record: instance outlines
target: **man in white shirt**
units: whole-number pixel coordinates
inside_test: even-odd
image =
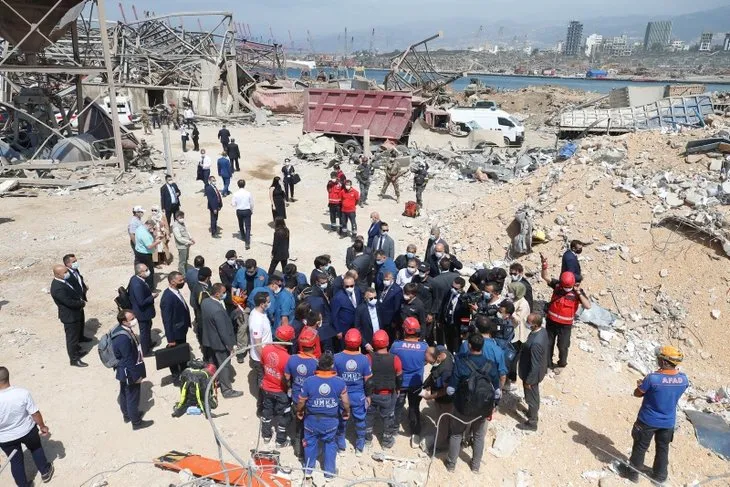
[[[132,217],[128,224],[128,232],[130,240],[130,244],[133,250],[134,250],[136,242],[136,237],[135,232],[138,227],[143,224],[142,219],[144,215],[144,209],[140,206],[134,206],[132,212]]]
[[[262,345],[273,341],[272,336],[271,325],[266,312],[271,303],[270,295],[264,292],[260,292],[253,297],[254,307],[251,311],[249,318],[249,335],[252,347],[249,354],[250,359],[249,364],[256,377],[257,390],[260,390],[261,383],[263,379],[264,373],[261,361]],[[259,392],[257,399],[257,416],[261,417],[262,409],[262,394]]]
[[[54,474],[54,467],[46,458],[41,442],[39,434],[45,437],[49,435],[49,429],[45,424],[41,413],[35,405],[29,392],[23,388],[11,387],[9,379],[9,372],[7,368],[0,366],[0,448],[10,460],[11,468],[11,473],[16,484],[20,486],[29,485],[26,475],[22,448],[23,444],[30,450],[34,461],[44,483],[49,482]]]
[[[203,191],[205,188],[208,184],[208,182],[210,175],[211,165],[212,163],[210,157],[206,155],[205,149],[200,149],[200,156],[199,167],[200,169],[197,180],[203,180],[204,186]]]
[[[195,114],[191,107],[187,107],[184,111],[183,113],[184,121],[185,125],[189,128],[193,126]]]
[[[239,189],[234,193],[230,204],[236,209],[236,211],[241,239],[245,241],[246,246],[246,250],[250,250],[251,218],[254,207],[254,201],[250,192],[245,189],[246,181],[240,178],[237,183]]]

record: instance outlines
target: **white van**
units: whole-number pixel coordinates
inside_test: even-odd
[[[116,96],[116,100],[119,122],[123,127],[133,128],[135,124],[133,117],[133,112],[131,102],[126,96]],[[111,107],[110,97],[104,97],[104,108],[110,116],[112,112]]]
[[[506,145],[521,145],[524,140],[524,127],[519,120],[510,114],[500,109],[494,108],[462,107],[455,107],[448,110],[451,122],[467,132],[475,129],[496,130],[502,133]]]

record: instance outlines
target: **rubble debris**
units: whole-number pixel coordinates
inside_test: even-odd
[[[713,319],[719,319],[721,315],[721,311],[717,309],[713,309],[710,314]]]
[[[511,430],[501,429],[497,431],[495,440],[491,448],[489,448],[489,452],[497,458],[506,458],[512,456],[520,441],[520,437]]]
[[[720,415],[716,414],[692,410],[685,410],[685,413],[694,427],[698,442],[703,446],[711,450],[726,459],[730,459],[730,426]]]

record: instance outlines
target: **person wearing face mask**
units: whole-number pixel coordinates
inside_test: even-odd
[[[562,255],[561,270],[561,274],[565,272],[572,272],[578,282],[582,281],[582,276],[580,263],[577,257],[581,254],[585,244],[579,240],[570,240],[569,249]]]
[[[397,272],[396,283],[402,287],[411,282],[413,278],[417,275],[418,271],[418,261],[415,259],[411,259],[407,264],[407,266],[401,269]]]
[[[530,283],[524,275],[524,267],[520,263],[516,262],[510,265],[509,272],[511,282],[518,283],[524,286],[525,289],[524,298],[530,310],[534,309],[533,308],[533,294],[532,287]],[[515,303],[515,304],[517,308],[517,303]]]
[[[84,302],[88,302],[87,295],[88,287],[82,275],[80,274],[78,261],[74,254],[68,254],[63,257],[63,263],[69,271],[69,275],[68,282],[81,297]],[[93,341],[84,335],[84,330],[85,316],[82,320],[79,330],[79,343],[85,343]]]
[[[374,170],[368,158],[365,154],[362,154],[359,159],[359,163],[356,172],[356,178],[359,184],[361,199],[359,203],[360,207],[366,204],[372,177],[374,174]]]
[[[251,309],[255,308],[254,297],[261,292],[268,293],[270,300],[266,313],[273,331],[278,327],[277,318],[277,312],[279,304],[279,297],[283,284],[283,278],[281,274],[276,272],[269,276],[269,281],[267,285],[255,288],[248,294],[248,299],[247,303],[249,308]]]
[[[329,276],[319,271],[314,279],[310,294],[305,299],[310,305],[313,312],[318,312],[321,316],[321,325],[319,330],[320,342],[323,350],[327,350],[334,351],[332,339],[335,335],[334,327],[330,326],[331,310],[331,293],[329,280]]]
[[[506,387],[508,391],[513,392],[516,388],[515,384],[517,376],[517,365],[520,359],[521,348],[527,339],[530,330],[527,323],[527,319],[531,312],[530,308],[525,297],[525,287],[522,281],[514,281],[507,285],[507,297],[513,302],[514,310],[511,316],[514,332],[514,336],[511,343],[515,353],[514,358],[509,365],[508,383]]]
[[[310,284],[315,287],[318,277],[322,274],[328,277],[328,282],[330,282],[337,277],[337,273],[335,269],[331,264],[331,256],[324,254],[315,258],[314,263],[314,268],[310,274]]]
[[[149,427],[155,423],[151,420],[143,420],[139,409],[141,386],[142,381],[146,378],[146,372],[141,345],[134,331],[138,324],[138,320],[132,310],[125,309],[119,311],[117,316],[118,324],[112,331],[112,346],[115,358],[119,361],[115,370],[116,378],[120,384],[120,390],[118,399],[124,422],[132,424],[132,429],[137,430]]]
[[[253,296],[253,304],[249,318],[249,334],[252,347],[249,352],[249,364],[256,385],[255,390],[259,391],[264,375],[263,367],[261,361],[262,345],[273,342],[273,338],[270,321],[267,315],[267,311],[272,303],[269,294],[265,292],[259,292]],[[257,394],[257,416],[261,418],[263,405],[263,394]]]
[[[345,279],[350,278],[354,279],[356,287],[358,287],[358,280],[359,276],[358,271],[354,269],[350,269],[345,273],[337,277],[331,281],[329,290],[330,289],[333,299],[338,295],[339,291],[344,290],[344,283]],[[360,291],[363,292],[362,288]]]
[[[333,297],[331,305],[331,322],[335,329],[339,342],[338,351],[343,350],[343,335],[354,325],[356,309],[362,301],[362,292],[357,288],[353,277],[348,276],[343,279],[343,289],[338,290]]]
[[[385,197],[387,189],[391,185],[393,186],[396,197],[396,202],[399,202],[400,194],[398,180],[409,172],[408,168],[402,171],[398,161],[396,152],[393,152],[389,161],[384,168],[385,174],[384,184],[379,195],[381,199]]]
[[[71,366],[82,367],[88,367],[86,363],[80,360],[82,355],[79,343],[80,331],[84,325],[84,308],[86,304],[82,296],[73,287],[69,281],[71,273],[64,265],[58,264],[53,267],[54,278],[51,284],[51,296],[58,309],[58,318],[63,323],[67,350]]]
[[[378,212],[372,212],[370,215],[371,223],[367,235],[368,237],[366,246],[374,250],[374,242],[376,238],[380,235],[381,231],[381,223],[380,216]]]
[[[426,355],[426,361],[432,366],[429,375],[424,381],[423,388],[420,395],[424,400],[429,401],[430,408],[434,414],[433,418],[435,425],[443,413],[453,413],[453,396],[447,395],[447,389],[454,367],[454,357],[443,344],[428,348]],[[426,453],[431,454],[435,447],[437,451],[448,447],[448,416],[444,416],[440,423],[439,434],[438,438],[433,438],[431,442],[421,441],[421,447]]]
[[[430,266],[431,275],[436,276],[443,271],[440,266],[440,262],[445,259],[449,262],[448,271],[451,272],[462,269],[463,265],[454,255],[448,253],[444,244],[439,242],[433,246],[434,252],[429,258],[428,262]]]
[[[399,271],[407,267],[410,260],[416,260],[417,266],[421,264],[421,260],[416,256],[417,248],[415,244],[408,244],[405,255],[404,253],[395,258],[395,263],[396,267]]]
[[[372,247],[376,252],[382,250],[387,257],[391,260],[395,258],[395,246],[393,238],[389,234],[389,225],[385,222],[380,222],[380,235],[374,238]]]
[[[191,237],[185,224],[185,213],[179,210],[175,215],[175,219],[171,227],[171,229],[178,253],[178,271],[186,275],[188,263],[190,247],[195,244],[195,240]]]
[[[135,232],[135,264],[141,263],[146,265],[150,272],[145,279],[151,290],[155,288],[153,252],[156,252],[157,246],[162,242],[161,238],[155,240],[154,234],[156,223],[151,219],[146,221],[143,225],[138,226]]]
[[[328,207],[330,219],[330,231],[337,231],[339,224],[341,210],[343,186],[338,178],[336,172],[332,172],[330,175],[330,179],[327,184],[328,202]]]
[[[461,276],[456,272],[449,271],[450,263],[447,259],[443,259],[439,266],[443,266],[443,272],[431,276],[428,280],[431,286],[431,291],[432,297],[430,310],[426,309],[432,314],[439,325],[443,325],[442,314],[444,300],[451,294],[452,285],[455,279]]]
[[[211,282],[212,272],[210,268],[203,266],[196,272],[197,277],[194,283],[187,282],[190,288],[190,307],[193,311],[194,315],[194,330],[202,351],[204,358],[208,358],[207,350],[202,345],[202,320],[201,305],[203,301],[211,296],[212,292],[212,284]]]
[[[353,258],[348,268],[356,272],[357,273],[356,284],[360,289],[363,292],[369,287],[373,279],[374,261],[374,257],[369,248],[365,247],[363,241],[356,241],[352,248],[353,252]]]
[[[375,288],[380,292],[382,292],[384,275],[386,272],[390,273],[394,276],[396,276],[398,272],[392,259],[388,257],[384,250],[377,250],[375,253]]]
[[[219,370],[222,364],[235,349],[237,345],[236,337],[231,319],[225,308],[224,300],[226,292],[223,284],[217,283],[213,285],[211,297],[203,301],[201,305],[203,336],[203,345],[210,351],[213,362]],[[218,377],[218,381],[224,398],[241,397],[243,393],[232,388],[232,367],[229,362],[221,371]]]
[[[188,343],[186,340],[188,329],[192,327],[189,307],[182,295],[181,291],[185,284],[184,276],[180,272],[173,271],[168,274],[168,288],[164,290],[160,299],[160,311],[168,347],[169,348]],[[185,362],[177,365],[170,367],[170,371],[176,386],[179,386],[179,377],[186,366]]]
[[[207,205],[210,215],[210,226],[209,230],[213,238],[220,238],[220,230],[218,226],[218,217],[223,204],[222,195],[216,185],[216,178],[212,176],[208,179],[209,183],[205,188],[205,195],[207,199]]]
[[[351,235],[354,240],[357,233],[357,229],[356,212],[357,204],[360,198],[360,194],[352,185],[352,181],[348,179],[345,183],[344,187],[341,192],[341,206],[340,229],[340,236],[347,236],[347,226],[349,221],[351,227]]]
[[[536,431],[538,423],[538,415],[540,404],[540,396],[539,385],[547,374],[548,360],[548,355],[550,347],[550,339],[546,330],[542,327],[543,317],[540,313],[531,313],[526,320],[526,326],[530,331],[523,343],[519,360],[519,376],[523,383],[525,401],[528,405],[527,422],[516,425],[519,430]]]
[[[421,328],[422,334],[420,339],[424,339],[430,338],[431,334],[430,323],[427,322],[425,306],[418,296],[418,285],[414,283],[407,283],[402,287],[403,291],[403,299],[400,311],[400,323],[402,324],[407,318],[412,317],[416,318],[419,322],[425,324]]]
[[[373,337],[376,332],[381,329],[381,319],[378,305],[377,292],[374,288],[369,288],[364,293],[363,299],[355,313],[354,327],[359,330],[362,337],[363,343],[362,347],[365,352],[373,353]]]
[[[372,249],[371,249],[365,245],[364,236],[360,235],[355,235],[353,238],[353,244],[347,248],[346,252],[345,261],[346,267],[351,268],[353,267],[351,265],[357,253],[365,253],[372,256]],[[363,246],[358,246],[360,250],[356,250],[356,245],[359,241]]]
[[[149,268],[143,263],[135,265],[135,275],[131,277],[127,289],[132,309],[139,322],[139,330],[141,347],[144,357],[152,356],[152,349],[158,344],[153,344],[151,338],[152,321],[156,314],[154,300],[159,296],[159,291],[153,291],[146,281],[150,274]]]
[[[436,334],[436,342],[446,345],[448,349],[451,353],[456,353],[460,343],[462,327],[465,323],[468,324],[471,319],[473,302],[473,299],[461,299],[471,297],[471,295],[465,295],[465,289],[466,283],[464,279],[459,276],[453,279],[449,293],[444,296],[441,306],[439,328]]]
[[[435,250],[434,246],[440,243],[444,245],[444,252],[448,254],[450,250],[448,243],[440,236],[440,227],[435,226],[430,229],[430,235],[426,245],[425,253],[424,258],[424,262],[430,262],[430,258]]]
[[[165,184],[160,187],[160,207],[163,209],[168,222],[172,222],[172,216],[176,214],[180,209],[180,198],[181,192],[178,186],[174,181],[173,176],[169,174],[165,176]]]
[[[380,326],[387,331],[393,341],[400,331],[395,328],[400,322],[399,318],[403,299],[403,293],[402,288],[395,283],[394,277],[394,273],[390,271],[386,271],[383,276],[382,284],[382,288],[379,293],[378,304],[381,320]]]
[[[232,283],[232,289],[234,294],[239,295],[245,295],[251,298],[253,289],[259,287],[263,287],[267,285],[269,277],[267,273],[262,268],[258,267],[256,259],[247,259],[243,267],[238,269]]]
[[[572,272],[562,272],[559,279],[550,278],[548,271],[548,261],[541,253],[542,267],[541,277],[553,290],[553,294],[549,302],[546,319],[546,329],[551,341],[548,356],[550,364],[556,374],[560,374],[567,365],[568,352],[570,345],[571,332],[577,310],[582,305],[584,309],[591,309],[591,302],[581,288],[581,284]],[[552,363],[556,344],[559,352],[559,359],[556,365]]]
[[[221,264],[218,269],[220,281],[226,288],[227,295],[226,302],[227,309],[232,310],[233,308],[231,298],[233,294],[232,291],[232,284],[239,267],[237,254],[235,250],[229,250],[225,255],[226,261]]]

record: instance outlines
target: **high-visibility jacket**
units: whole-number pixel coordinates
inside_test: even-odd
[[[566,291],[558,287],[556,287],[551,298],[548,308],[547,319],[557,324],[569,326],[573,324],[575,315],[580,304],[580,301],[577,294],[574,290]]]

